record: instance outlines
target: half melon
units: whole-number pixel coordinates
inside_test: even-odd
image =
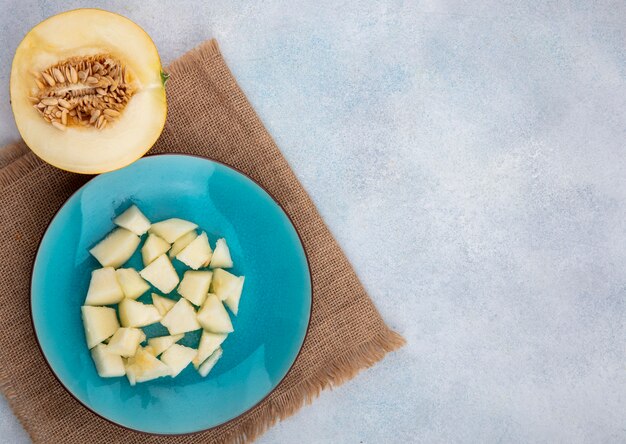
[[[167,109],[163,72],[158,52],[152,40],[140,27],[125,17],[99,9],[79,9],[53,16],[34,27],[18,46],[12,65],[10,85],[12,107],[17,126],[24,140],[33,152],[47,162],[59,168],[79,173],[93,174],[114,170],[130,164],[148,151],[158,138],[165,124]]]

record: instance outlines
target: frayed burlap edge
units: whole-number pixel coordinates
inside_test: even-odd
[[[359,372],[372,366],[384,358],[386,354],[398,349],[407,342],[402,336],[392,330],[388,330],[353,349],[348,353],[328,363],[324,369],[312,377],[305,380],[282,397],[269,402],[269,407],[260,418],[251,418],[223,438],[221,444],[247,444],[264,434],[267,430],[277,423],[293,415],[305,405],[312,403],[320,394],[323,390],[337,387],[355,377]]]

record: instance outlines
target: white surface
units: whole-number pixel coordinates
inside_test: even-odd
[[[151,33],[166,63],[209,37],[217,37],[227,62],[351,260],[385,319],[408,339],[408,346],[335,391],[325,393],[312,405],[272,429],[259,442],[348,443],[467,442],[626,442],[626,379],[626,3],[619,1],[372,1],[158,2],[2,1],[0,83],[0,144],[17,138],[8,100],[9,63],[20,38],[37,22],[64,9],[97,4],[130,17]],[[26,436],[4,403],[0,409],[0,435],[6,443],[26,442]]]

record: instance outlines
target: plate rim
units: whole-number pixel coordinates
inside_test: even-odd
[[[310,331],[311,322],[314,299],[314,291],[311,264],[303,239],[292,218],[285,208],[267,188],[242,170],[218,160],[194,154],[174,153],[157,153],[144,156],[127,166],[108,172],[95,175],[89,179],[70,195],[54,213],[50,219],[37,244],[36,253],[31,266],[31,276],[29,284],[29,299],[28,297],[30,323],[33,331],[37,347],[52,374],[66,392],[76,401],[90,412],[110,423],[127,430],[147,435],[172,437],[194,435],[199,434],[230,423],[236,420],[251,411],[267,399],[281,384],[292,370],[302,351]],[[35,266],[40,253],[41,245],[49,230],[52,223],[61,211],[76,194],[101,175],[121,170],[143,160],[157,157],[188,157],[215,163],[240,174],[251,181],[267,194],[286,216],[297,235],[303,250],[307,266],[310,284],[310,305],[305,333],[296,355],[285,374],[263,398],[239,414],[232,418],[210,427],[190,432],[170,433],[149,432],[124,425],[102,415],[77,397],[65,384],[55,371],[48,359],[41,345],[35,324],[33,313],[33,286]]]

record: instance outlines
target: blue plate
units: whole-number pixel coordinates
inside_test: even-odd
[[[84,405],[102,417],[124,427],[148,433],[177,434],[197,432],[225,423],[250,409],[270,393],[286,375],[301,349],[309,323],[311,307],[311,281],[308,263],[300,238],[287,215],[266,191],[246,176],[222,164],[196,157],[177,155],[161,155],[144,158],[123,169],[95,177],[72,196],[53,219],[43,238],[34,264],[31,294],[31,309],[36,335],[44,355],[54,373],[69,392]],[[208,376],[203,379],[191,365],[176,378],[162,378],[131,387],[126,378],[99,378],[86,345],[80,311],[88,287],[91,271],[100,265],[87,251],[114,227],[112,219],[132,204],[136,204],[151,221],[175,217],[191,220],[207,233],[213,246],[219,236],[227,239],[235,265],[233,273],[247,276],[237,317],[231,316],[235,330],[223,344],[224,355]],[[196,346],[200,332],[187,333],[181,344]],[[145,330],[149,337],[168,333],[158,324]],[[138,251],[126,265],[141,269],[141,259]],[[150,303],[150,291],[138,300]],[[180,271],[185,268],[175,259],[175,267]]]

